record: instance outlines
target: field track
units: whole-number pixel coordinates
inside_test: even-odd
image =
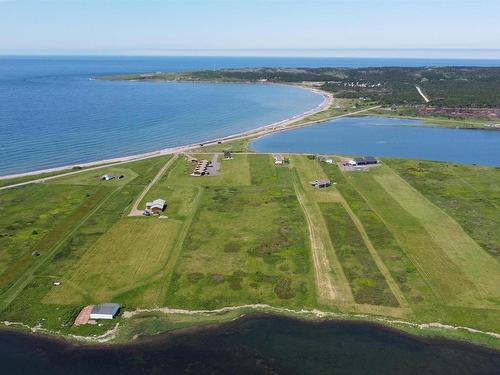
[[[328,303],[336,299],[337,294],[332,280],[330,276],[331,269],[325,246],[318,231],[319,224],[316,221],[322,216],[313,215],[310,211],[306,202],[306,198],[297,176],[294,180],[294,186],[297,198],[306,218],[309,234],[311,253],[313,261],[317,292],[320,300],[324,303]]]
[[[168,168],[177,160],[179,154],[174,154],[165,164],[156,175],[153,179],[146,187],[135,201],[130,212],[128,216],[142,216],[143,210],[139,210],[139,205],[149,191],[163,175]]]

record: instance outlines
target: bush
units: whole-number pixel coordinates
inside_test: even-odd
[[[296,294],[294,290],[292,289],[291,280],[287,278],[280,278],[274,288],[274,290],[277,296],[282,299],[288,299],[293,298]]]
[[[228,242],[224,247],[224,252],[230,253],[234,253],[239,251],[241,249],[241,245],[237,242]]]

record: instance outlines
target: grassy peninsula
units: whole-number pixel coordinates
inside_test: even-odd
[[[368,320],[416,334],[448,337],[500,348],[500,237],[497,229],[500,224],[500,170],[496,168],[402,159],[383,159],[380,165],[359,173],[338,168],[339,156],[332,155],[333,164],[304,155],[283,155],[289,163],[275,166],[272,155],[251,152],[247,143],[252,136],[288,127],[301,126],[351,114],[376,114],[429,119],[433,126],[490,128],[499,104],[498,93],[490,89],[500,74],[499,68],[469,68],[269,69],[264,68],[176,73],[161,73],[100,77],[107,80],[287,83],[327,92],[328,106],[282,125],[176,150],[173,154],[149,155],[106,165],[49,172],[39,176],[24,176],[0,182],[0,320],[7,326],[93,342],[128,342],[136,337],[186,327],[222,322],[248,313],[263,312],[312,319],[341,319]],[[76,326],[74,320],[84,306],[108,302],[120,303],[123,312],[114,320]],[[164,199],[168,205],[161,218],[137,215],[137,211],[156,198]],[[218,167],[215,175],[192,178],[193,160],[213,160]],[[326,178],[334,183],[326,189],[315,189],[309,181]],[[124,177],[108,181],[98,178],[105,173]],[[221,152],[230,150],[233,154],[226,160]],[[447,116],[452,105],[454,116]]]
[[[198,178],[190,176],[193,166],[185,155],[168,155],[112,166],[0,191],[0,320],[9,324],[67,337],[82,336],[96,341],[127,342],[138,334],[149,334],[189,326],[219,322],[248,313],[259,311],[316,319],[353,319],[370,320],[418,334],[446,336],[500,348],[500,273],[499,200],[500,170],[496,168],[385,158],[379,166],[364,172],[350,172],[303,155],[285,155],[291,163],[277,167],[271,155],[234,151],[230,161],[216,155],[220,165],[218,175]],[[84,305],[113,301],[122,304],[122,314],[115,320],[93,325],[73,326],[74,319]],[[163,218],[129,215],[135,201],[156,176],[139,205],[161,196],[168,203]],[[335,185],[318,191],[309,184],[310,180],[329,178]],[[189,155],[200,159],[214,160],[214,151],[198,150]],[[105,172],[126,177],[105,182],[97,177]],[[242,148],[244,141],[237,141],[234,148]]]

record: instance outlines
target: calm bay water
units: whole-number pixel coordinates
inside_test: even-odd
[[[0,361],[3,373],[36,374],[161,374],[165,373],[226,374],[381,374],[495,374],[500,367],[500,353],[474,346],[456,343],[449,341],[426,340],[405,335],[369,324],[346,322],[312,323],[268,316],[243,318],[214,328],[188,332],[161,335],[140,343],[123,346],[85,347],[68,345],[61,342],[12,333],[0,332]]]
[[[411,158],[493,166],[500,166],[500,131],[480,130],[450,129],[425,127],[421,121],[395,118],[387,118],[375,116],[362,117],[342,118],[311,127],[297,129],[269,135],[253,141],[251,145],[253,149],[263,152],[294,152],[373,156]]]
[[[128,155],[220,137],[255,128],[309,110],[321,101],[320,97],[307,91],[287,87],[263,85],[161,84],[138,82],[104,82],[89,80],[94,76],[137,72],[178,71],[240,67],[314,67],[335,66],[356,67],[379,66],[444,66],[455,65],[500,66],[500,60],[345,58],[177,57],[0,57],[0,175],[16,173]]]
[[[147,59],[143,64],[136,61],[123,63],[119,60],[83,60],[71,59],[63,61],[55,59],[36,60],[0,59],[0,70],[0,175],[40,169],[141,153],[221,137],[248,130],[304,112],[318,105],[322,100],[321,96],[306,90],[283,86],[267,85],[119,82],[91,81],[92,76],[130,71],[177,70],[185,67],[180,63],[176,66],[158,61],[156,65]]]

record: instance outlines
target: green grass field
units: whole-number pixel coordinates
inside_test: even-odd
[[[158,220],[150,221],[139,218],[125,218],[115,224],[70,268],[59,278],[63,284],[59,287],[54,289],[41,301],[45,303],[66,304],[75,304],[96,303],[106,300],[111,300],[125,303],[129,302],[128,293],[149,284],[154,280],[163,278],[162,272],[168,259],[180,226],[176,221]],[[149,307],[161,305],[163,301],[160,287],[158,290],[145,292],[135,303],[139,306]],[[113,262],[102,261],[108,258]]]
[[[168,305],[184,307],[211,308],[252,303],[269,303],[275,305],[298,306],[314,304],[314,286],[311,282],[311,271],[303,216],[291,186],[291,170],[286,168],[275,168],[269,155],[241,155],[232,160],[223,162],[220,176],[194,179],[194,183],[205,184],[200,205],[184,242],[167,300]],[[236,173],[245,178],[230,178],[225,173]],[[220,187],[218,179],[229,182]],[[166,181],[174,181],[173,172]],[[251,171],[251,185],[248,178]]]
[[[335,167],[325,166],[330,176],[338,182],[337,187],[351,207],[361,220],[372,242],[381,256],[405,296],[417,318],[424,319],[444,319],[457,324],[464,324],[471,321],[471,315],[476,317],[476,324],[484,327],[499,327],[499,321],[494,317],[499,311],[500,293],[499,284],[500,270],[498,262],[474,241],[453,219],[427,199],[387,166],[380,166],[367,172],[342,173]],[[448,180],[444,178],[440,180],[442,186],[453,183],[453,179]],[[447,168],[444,164],[432,163],[435,169]],[[495,170],[490,167],[490,174]]]
[[[378,268],[371,255],[358,229],[343,206],[337,203],[322,203],[320,207],[328,228],[333,245],[348,279],[356,302],[361,303],[380,305],[398,306],[398,303],[391,291],[384,277]]]
[[[55,179],[49,182],[0,191],[0,320],[17,321],[67,333],[90,334],[104,331],[113,325],[72,327],[72,321],[84,305],[102,302],[119,302],[125,310],[166,306],[187,309],[209,309],[260,303],[297,310],[303,308],[366,314],[412,321],[461,325],[492,332],[500,332],[500,289],[499,238],[500,170],[493,168],[393,159],[384,160],[384,164],[365,172],[342,172],[335,166],[297,155],[291,155],[289,166],[275,166],[269,154],[234,154],[233,160],[221,160],[219,174],[200,178],[188,176],[193,166],[182,156],[176,160],[146,194],[140,206],[155,198],[164,198],[168,204],[163,217],[128,217],[133,203],[168,160],[168,156],[138,161]],[[315,189],[308,181],[327,177],[335,183],[327,189]],[[125,176],[122,180],[102,181],[97,177],[105,172]],[[200,153],[195,157],[212,160],[214,154]]]

